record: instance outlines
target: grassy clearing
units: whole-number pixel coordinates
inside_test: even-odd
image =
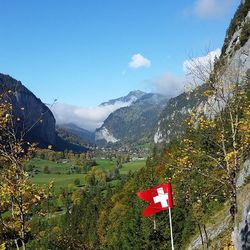
[[[51,173],[57,173],[66,174],[69,170],[69,169],[72,164],[68,163],[57,163],[53,161],[40,159],[36,158],[32,159],[25,165],[31,165],[35,166],[35,168],[41,172],[42,172],[45,166],[47,166],[49,169]]]
[[[84,183],[84,174],[48,174],[40,173],[31,178],[32,182],[33,182],[38,185],[42,186],[47,184],[51,181],[53,181],[56,188],[56,189],[62,187],[75,186],[74,182],[76,178],[80,180],[80,185],[83,185]]]
[[[128,174],[129,171],[132,171],[133,172],[138,170],[145,166],[146,162],[145,160],[136,160],[138,161],[129,162],[122,165],[124,166],[120,169],[120,173],[126,175],[124,174]]]
[[[137,160],[132,162],[124,163],[122,165],[122,169],[121,167],[120,172],[123,176],[124,175],[128,174],[129,171],[133,171],[132,172],[136,171],[145,166],[146,162],[145,160]],[[103,159],[96,160],[97,164],[97,168],[108,171],[109,170],[114,170],[116,166],[116,162],[114,161],[107,160]]]
[[[56,189],[57,190],[62,187],[62,188],[71,186],[75,187],[74,180],[79,178],[80,182],[80,186],[84,185],[85,174],[71,173],[69,175],[69,170],[72,164],[70,163],[57,163],[52,161],[39,159],[36,158],[29,161],[26,165],[30,165],[34,166],[37,173],[31,177],[32,182],[38,185],[42,186],[46,185],[51,181],[53,181]],[[145,160],[139,160],[131,162],[122,164],[124,166],[120,170],[121,175],[126,175],[130,171],[136,171],[145,166]],[[102,159],[97,159],[97,168],[107,171],[111,171],[115,169],[116,163],[117,162],[113,161]],[[50,173],[48,174],[44,173],[44,167],[48,167]]]
[[[57,190],[62,187],[62,188],[70,186],[76,187],[74,183],[75,179],[79,179],[80,181],[80,185],[84,185],[84,174],[72,173],[69,174],[69,169],[72,164],[68,163],[57,163],[52,161],[40,159],[35,158],[35,159],[30,160],[26,165],[30,165],[34,166],[37,173],[32,175],[34,176],[32,178],[31,176],[31,181],[36,184],[40,186],[42,186],[46,185],[50,182],[53,181],[55,186],[56,191]],[[44,173],[44,168],[47,167],[50,173]]]
[[[115,161],[113,161],[102,159],[97,159],[96,161],[98,165],[97,164],[97,168],[99,168],[99,169],[108,171],[109,170],[113,170],[115,167]]]

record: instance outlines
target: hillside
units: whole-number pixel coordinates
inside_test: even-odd
[[[128,96],[112,100],[101,105],[106,106],[120,104],[124,105],[110,114],[101,127],[96,130],[95,138],[99,147],[93,147],[93,151],[83,152],[85,148],[72,132],[85,138],[92,135],[72,124],[63,125],[66,129],[55,131],[55,120],[50,128],[55,134],[53,148],[32,150],[24,150],[23,141],[16,144],[15,133],[7,133],[12,117],[17,119],[24,110],[35,104],[27,102],[24,108],[14,104],[23,98],[15,89],[12,101],[16,115],[9,114],[8,105],[2,105],[0,111],[0,143],[0,250],[22,249],[119,250],[250,250],[250,31],[250,0],[242,0],[226,32],[221,55],[207,66],[198,61],[191,69],[190,74],[199,80],[199,86],[170,99],[162,95],[137,91],[131,92]],[[132,62],[133,70],[143,66],[145,71],[151,65],[151,61],[138,54],[132,57],[141,59],[136,64]],[[78,142],[78,153],[67,150],[58,153],[52,149],[62,149]],[[143,151],[153,139],[155,143],[153,148]],[[132,149],[136,145],[140,146],[137,154]],[[47,113],[53,117],[47,107]],[[14,138],[10,142],[5,138]],[[127,75],[125,70],[122,75]]]
[[[42,145],[46,145],[50,144],[54,145],[56,141],[55,124],[55,120],[53,115],[47,106],[30,91],[20,82],[7,75],[0,74],[0,94],[10,90],[11,92],[9,96],[11,102],[13,106],[14,116],[20,118],[20,122],[18,126],[19,130],[23,130],[28,131],[26,138],[34,142],[38,142]]]
[[[110,114],[108,118],[104,122],[101,128],[97,129],[96,134],[96,141],[97,145],[101,145],[117,143],[122,145],[127,144],[142,144],[147,143],[152,141],[152,131],[156,124],[159,118],[159,115],[167,100],[167,97],[157,94],[145,94],[135,102],[128,107],[121,108],[114,112]]]
[[[250,43],[249,39],[250,33],[249,26],[250,28],[250,16],[249,11],[250,5],[250,1],[242,1],[242,4],[241,4],[233,17],[226,34],[223,46],[221,50],[222,52],[218,61],[214,63],[215,71],[218,70],[221,65],[225,65],[224,72],[221,72],[220,77],[222,81],[230,81],[234,78],[240,80],[250,68],[250,59],[249,55],[250,47]],[[170,99],[161,114],[154,135],[154,143],[167,143],[172,139],[180,136],[185,130],[185,120],[193,108],[202,108],[206,99],[202,94],[207,90],[207,86],[203,84],[203,85],[191,91],[182,94],[176,97]],[[204,76],[199,76],[204,79]],[[211,112],[211,110],[206,112]]]
[[[99,106],[102,106],[113,105],[117,103],[125,103],[129,104],[134,102],[140,98],[147,93],[144,92],[139,90],[135,90],[130,92],[125,96],[110,100],[106,102],[101,103]]]
[[[94,144],[95,142],[95,133],[93,132],[91,132],[85,129],[83,129],[74,124],[70,123],[66,124],[61,124],[57,125],[57,130],[59,134],[63,137],[67,138],[72,137],[72,142],[74,142],[78,144],[83,144],[85,145],[90,144]]]
[[[19,81],[16,80],[8,75],[0,74],[0,93],[5,95],[5,100],[11,103],[13,107],[13,117],[16,121],[15,126],[17,131],[17,135],[22,133],[25,134],[24,139],[30,142],[38,143],[38,146],[47,148],[49,144],[52,145],[53,149],[62,151],[66,149],[76,151],[76,152],[87,151],[87,148],[70,142],[62,138],[57,134],[55,126],[56,121],[52,113],[48,107]]]

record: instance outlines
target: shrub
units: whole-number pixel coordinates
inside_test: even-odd
[[[44,173],[46,174],[50,174],[50,171],[48,166],[45,166],[43,170]]]
[[[74,181],[75,186],[80,186],[80,179],[78,178],[77,177]]]

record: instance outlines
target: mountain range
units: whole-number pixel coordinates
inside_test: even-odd
[[[11,89],[14,93],[11,99],[15,112],[15,116],[21,118],[23,127],[28,128],[36,123],[27,136],[30,141],[37,141],[42,145],[46,145],[50,144],[59,149],[72,146],[72,143],[66,144],[65,138],[71,139],[75,136],[81,139],[81,145],[96,144],[101,147],[106,146],[112,146],[131,145],[157,143],[168,143],[172,138],[180,135],[185,129],[184,120],[192,109],[203,105],[203,93],[205,90],[203,84],[189,92],[185,92],[175,97],[169,98],[160,94],[146,93],[139,90],[131,91],[128,95],[104,102],[98,106],[102,107],[119,104],[117,109],[109,114],[109,116],[104,120],[102,125],[93,132],[87,130],[69,121],[69,123],[57,124],[60,131],[56,131],[56,122],[54,116],[47,106],[20,82],[7,75],[0,74],[0,92],[2,93],[7,89]],[[228,65],[228,71],[237,64],[240,71],[245,72],[250,68],[250,58],[247,53],[250,49],[249,32],[249,18],[247,14],[247,7],[232,18],[232,23],[229,28],[226,36],[219,61]],[[233,25],[235,18],[242,21],[238,22],[237,26]],[[71,141],[77,142],[76,137]],[[225,72],[225,76],[230,74]],[[63,138],[58,136],[59,133]]]

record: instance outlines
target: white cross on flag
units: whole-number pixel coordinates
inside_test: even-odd
[[[145,208],[142,215],[144,216],[148,216],[161,211],[166,210],[173,207],[173,203],[171,186],[170,183],[168,183],[140,192],[136,194],[142,199],[146,201],[150,202],[149,206]]]

